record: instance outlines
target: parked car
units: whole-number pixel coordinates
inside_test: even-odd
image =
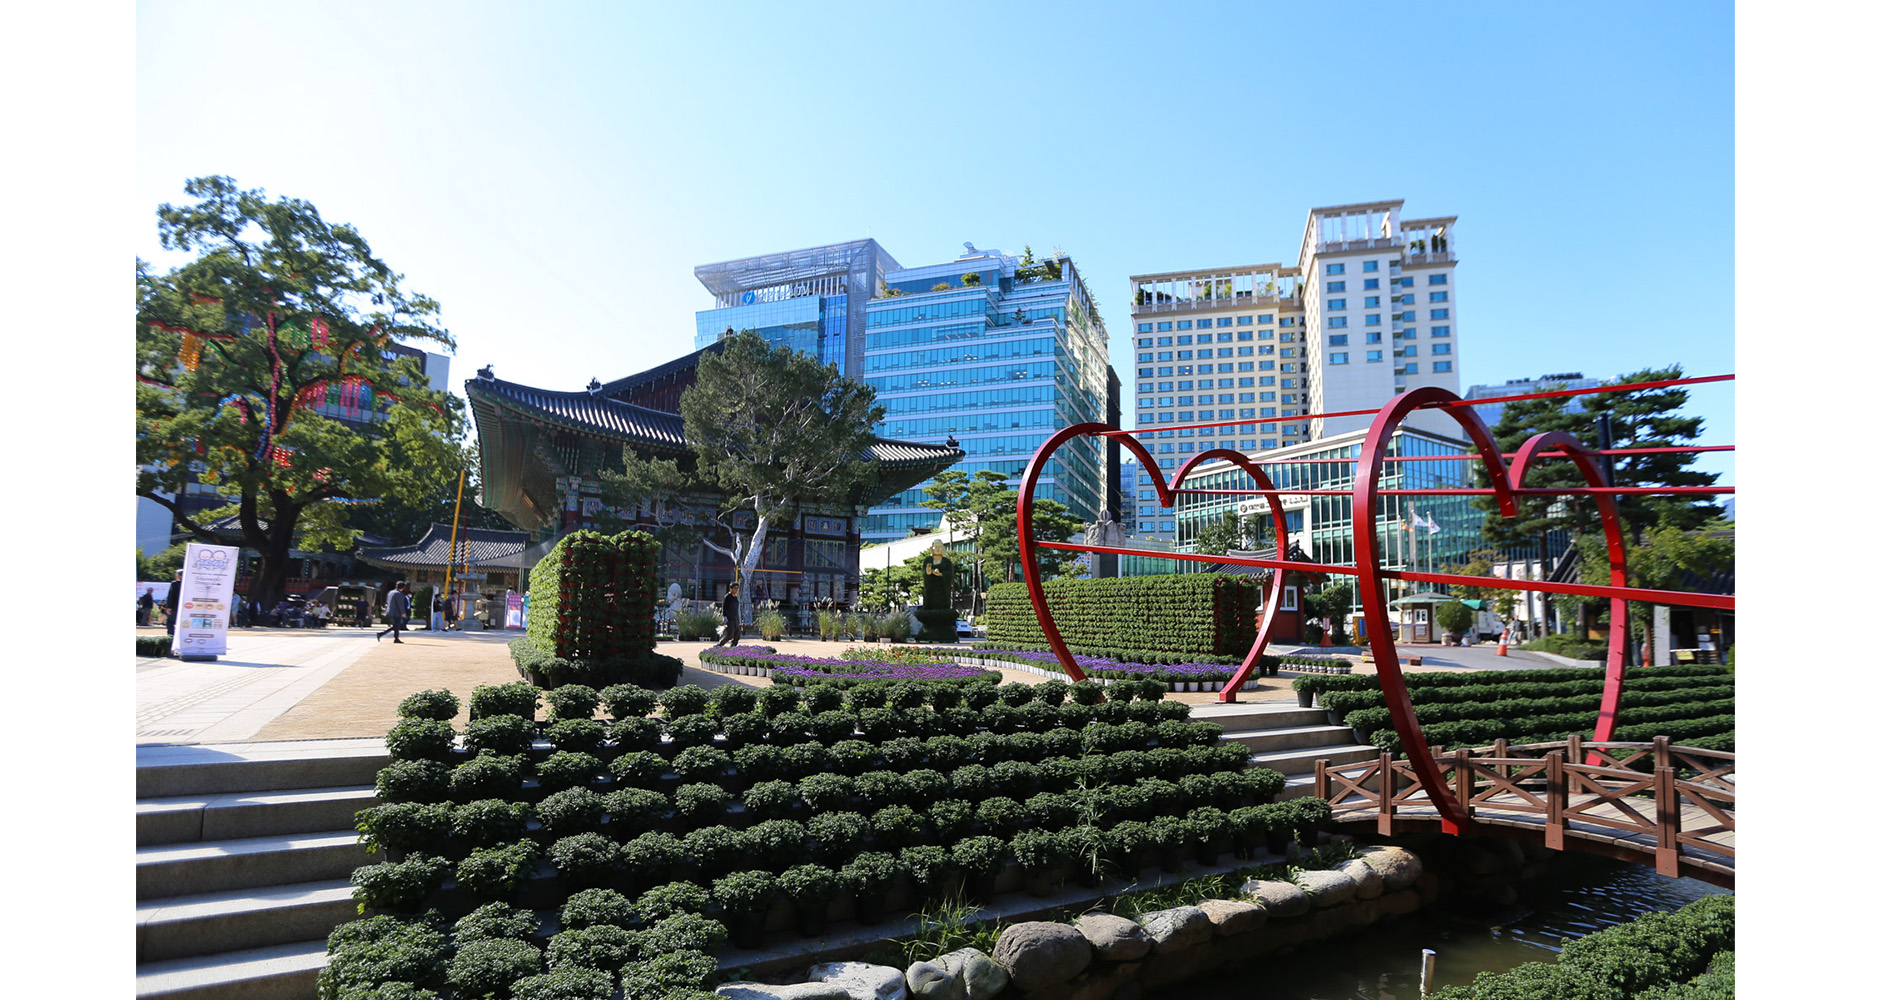
[[[959,640],[974,640],[976,636],[975,630],[967,619],[961,618],[957,618],[955,625],[957,635]]]

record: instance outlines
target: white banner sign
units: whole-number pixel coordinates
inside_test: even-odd
[[[172,652],[182,658],[198,656],[213,657],[227,653],[227,635],[239,555],[238,547],[189,543],[186,549]]]

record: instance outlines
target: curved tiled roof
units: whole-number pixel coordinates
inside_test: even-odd
[[[472,566],[519,568],[530,538],[526,533],[491,529],[462,528],[454,532],[457,563],[465,560]],[[364,561],[389,568],[426,567],[441,568],[450,562],[451,526],[433,523],[422,538],[411,545],[358,549],[356,555]]]

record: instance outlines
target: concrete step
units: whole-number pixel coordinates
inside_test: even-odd
[[[137,909],[137,961],[142,964],[323,939],[337,926],[358,916],[348,880],[327,880],[289,885],[164,898],[141,903]]]
[[[186,958],[143,964],[137,967],[136,996],[145,1000],[311,1000],[316,994],[316,980],[327,959],[326,940],[318,939],[208,956]]]
[[[163,845],[139,848],[136,853],[136,898],[140,901],[347,878],[356,868],[378,861],[379,855],[365,852],[354,832],[283,835],[203,842],[186,845]]]
[[[1295,750],[1309,747],[1335,745],[1353,740],[1350,728],[1325,725],[1302,726],[1229,732],[1222,738],[1244,744],[1256,753]]]
[[[1296,777],[1312,778],[1317,760],[1326,759],[1335,765],[1377,759],[1379,752],[1376,747],[1354,744],[1333,744],[1321,746],[1256,753],[1251,760],[1254,765],[1270,767],[1289,776],[1289,786]]]
[[[1195,706],[1190,713],[1190,721],[1209,721],[1219,723],[1225,731],[1230,732],[1327,724],[1327,716],[1323,709],[1303,709],[1292,703],[1279,704],[1220,704]]]
[[[334,832],[353,829],[356,812],[380,803],[371,785],[274,792],[254,792],[147,799],[137,802],[137,846],[148,846],[314,832]]]
[[[391,761],[381,738],[354,739],[270,741],[228,744],[139,746],[136,751],[136,797],[142,800],[264,791],[272,792],[373,785],[376,773]]]
[[[1309,797],[1314,796],[1316,784],[1314,774],[1308,773],[1302,776],[1289,776],[1281,792],[1274,797],[1273,801],[1278,802],[1296,798]]]

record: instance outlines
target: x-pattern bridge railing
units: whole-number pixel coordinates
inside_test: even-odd
[[[1574,844],[1616,855],[1652,855],[1658,873],[1676,878],[1686,864],[1697,878],[1730,883],[1734,870],[1735,754],[1673,745],[1666,736],[1647,743],[1597,742],[1574,737],[1564,742],[1510,745],[1499,739],[1488,751],[1431,749],[1435,778],[1451,790],[1461,812],[1476,824],[1542,828],[1544,844],[1559,851]],[[1338,822],[1373,821],[1380,835],[1440,821],[1440,811],[1430,795],[1430,782],[1407,760],[1384,752],[1378,760],[1337,766],[1324,759],[1316,763],[1316,794],[1330,804]]]

